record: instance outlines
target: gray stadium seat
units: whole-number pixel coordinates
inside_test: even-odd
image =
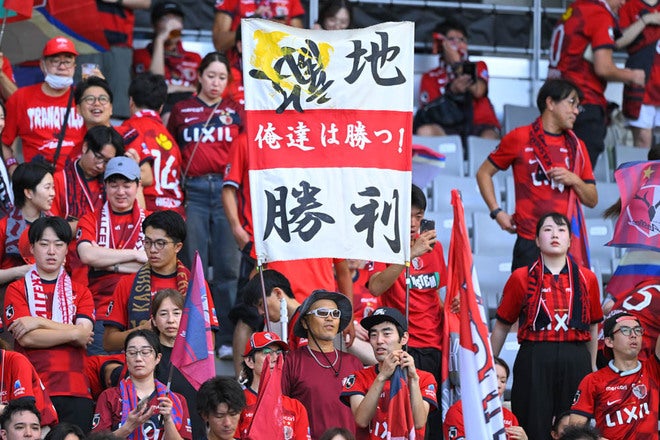
[[[586,218],[598,218],[602,217],[604,210],[616,202],[620,197],[619,189],[616,183],[597,182],[598,200],[598,205],[594,208],[589,208],[583,205],[583,210]]]
[[[512,130],[518,127],[531,124],[540,114],[536,107],[528,106],[520,106],[508,104],[504,104],[503,110],[504,134],[508,133]]]
[[[618,168],[622,163],[636,161],[646,161],[648,154],[648,149],[644,148],[633,147],[629,146],[617,145],[615,147],[615,151],[616,167]]]
[[[612,275],[612,261],[617,257],[616,252],[616,248],[604,245],[611,240],[614,230],[612,221],[608,219],[594,218],[586,218],[586,225],[590,251],[590,256],[592,261],[596,260],[601,271],[603,279],[606,283]]]
[[[423,145],[439,152],[445,156],[445,167],[443,170],[443,174],[455,176],[465,176],[464,156],[462,142],[460,136],[454,135],[450,136],[430,137],[413,135],[413,144]]]
[[[495,220],[491,219],[488,213],[484,212],[472,212],[473,218],[472,224],[473,232],[473,250],[475,254],[484,255],[507,255],[510,260],[517,235],[502,230]]]

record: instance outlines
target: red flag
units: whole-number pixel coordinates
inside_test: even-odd
[[[388,421],[387,440],[416,440],[415,426],[410,399],[410,392],[403,371],[398,365],[390,379],[390,392],[388,406]]]
[[[450,247],[449,286],[457,286],[460,293],[460,345],[459,352],[461,395],[466,439],[506,439],[502,411],[502,404],[497,391],[497,381],[482,300],[474,274],[472,256],[464,216],[464,211],[459,191],[452,189],[452,203],[454,210],[454,219]]]
[[[19,21],[29,19],[32,15],[32,10],[34,5],[34,1],[28,0],[4,0],[2,10],[0,13],[0,20],[7,17],[7,22]]]
[[[281,385],[282,375],[283,355],[279,354],[274,369],[267,368],[270,364],[270,355],[267,355],[264,360],[264,366],[258,392],[258,399],[255,406],[253,419],[244,438],[250,440],[263,440],[284,439],[282,396],[282,390]]]
[[[178,333],[176,337],[171,357],[172,365],[176,367],[196,390],[207,380],[215,377],[215,362],[213,354],[213,343],[211,331],[210,314],[207,285],[204,278],[202,262],[197,251],[185,300],[184,308]]]

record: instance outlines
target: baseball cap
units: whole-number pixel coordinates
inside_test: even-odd
[[[391,322],[401,327],[404,331],[408,330],[406,319],[400,311],[394,308],[388,307],[380,307],[374,311],[371,315],[362,319],[360,323],[366,330],[368,330],[376,325],[386,321]]]
[[[53,38],[48,41],[44,47],[43,52],[43,57],[47,57],[55,55],[62,53],[70,53],[77,56],[78,53],[73,42],[66,38],[62,36],[58,36]]]
[[[307,331],[303,326],[301,321],[307,314],[313,304],[317,301],[326,299],[333,301],[341,312],[339,327],[338,332],[341,333],[351,322],[353,313],[351,301],[344,295],[340,293],[322,290],[314,290],[310,296],[305,299],[299,309],[300,310],[299,317],[294,326],[294,335],[303,338],[308,338]]]
[[[288,344],[280,339],[280,338],[276,333],[270,332],[254,332],[246,344],[245,349],[243,355],[245,357],[250,355],[253,351],[257,350],[262,349],[270,345],[276,345],[284,350],[288,350]]]
[[[183,18],[184,14],[183,10],[177,1],[167,0],[165,1],[161,1],[155,4],[152,9],[151,14],[151,21],[153,25],[162,17],[167,14],[174,14],[179,16]]]
[[[107,180],[111,176],[116,175],[120,175],[131,181],[140,180],[140,168],[134,160],[124,156],[113,157],[108,163],[104,175],[104,180]]]

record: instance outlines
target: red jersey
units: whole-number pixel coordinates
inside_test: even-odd
[[[286,396],[282,396],[282,419],[284,430],[284,440],[311,440],[307,412],[304,406],[298,400],[290,398]],[[246,405],[241,414],[235,437],[240,438],[247,438],[247,432],[251,425],[256,407],[258,396],[253,390],[247,388],[243,390],[246,400]]]
[[[214,8],[216,12],[226,13],[232,17],[232,25],[230,30],[234,31],[238,26],[242,18],[256,18],[275,19],[283,22],[290,26],[292,18],[301,18],[306,14],[300,0],[270,0],[266,2],[254,0],[216,0]],[[269,7],[265,14],[259,16],[255,16],[256,9],[264,4]]]
[[[650,74],[647,72],[645,91],[643,101],[644,104],[656,106],[660,105],[660,50],[658,44],[660,40],[660,26],[654,25],[647,25],[640,34],[626,49],[630,55],[639,53],[643,49],[652,46],[653,59],[651,60]],[[649,13],[660,12],[660,2],[653,6],[649,5],[642,0],[627,0],[625,4],[619,9],[619,25],[623,30],[640,19],[641,16]]]
[[[21,346],[19,342],[15,340],[15,347],[16,351],[25,355],[31,362],[46,386],[50,396],[66,396],[90,398],[89,382],[83,371],[86,354],[86,348],[65,344],[44,348],[29,348]],[[11,325],[16,319],[26,316],[32,316],[29,307],[26,292],[25,279],[20,279],[11,283],[7,288],[4,301],[5,307],[5,327]],[[94,323],[94,304],[91,293],[86,287],[72,281],[73,299],[75,306],[75,314],[74,322],[79,319],[86,319]],[[52,306],[56,280],[49,281],[42,280],[44,292],[47,296],[46,301],[47,319],[52,319]]]
[[[338,372],[338,376],[334,373],[332,368],[324,368],[313,358],[306,346],[287,353],[284,364],[282,379],[282,390],[283,394],[300,401],[307,410],[308,414],[311,436],[315,439],[319,438],[323,432],[332,427],[339,426],[346,427],[350,432],[355,432],[355,422],[351,410],[341,403],[339,399],[342,387],[342,379],[363,368],[361,361],[353,355],[339,351],[326,354],[331,363],[335,361],[334,367]],[[318,352],[314,352],[316,357],[327,364],[325,358]],[[337,360],[336,355],[341,357]]]
[[[252,239],[253,235],[251,204],[248,167],[249,161],[248,145],[246,136],[242,133],[238,138],[231,146],[227,165],[225,169],[223,186],[226,185],[236,188],[236,193],[238,205],[238,214],[241,225]]]
[[[332,258],[316,258],[312,259],[308,259],[267,262],[267,268],[276,270],[285,276],[291,283],[291,287],[296,300],[301,303],[315,290],[321,289],[331,291],[335,289],[334,267]]]
[[[549,342],[588,341],[592,338],[589,329],[579,330],[569,326],[571,315],[570,310],[572,306],[572,289],[567,265],[556,278],[545,267],[541,284],[541,303],[550,319],[548,326],[535,331],[525,318],[532,313],[528,289],[530,267],[520,267],[512,273],[504,287],[502,298],[496,314],[497,319],[509,325],[519,320],[518,341],[540,341]],[[579,267],[579,277],[587,291],[583,292],[581,301],[586,309],[588,323],[594,324],[600,322],[603,318],[600,302],[599,284],[595,274],[585,267]]]
[[[8,79],[9,78],[13,83],[17,83],[16,82],[14,75],[12,66],[10,60],[6,57],[8,56],[4,56],[4,61],[2,65],[2,71]]]
[[[603,437],[612,440],[631,438],[642,440],[658,440],[658,409],[659,401],[658,389],[660,385],[660,362],[653,356],[645,362],[640,362],[635,369],[623,372],[617,369],[612,361],[605,367],[595,372],[589,374],[581,381],[572,404],[571,412],[595,420],[596,426]]]
[[[99,309],[98,315],[100,319],[104,321],[104,325],[118,328],[122,331],[137,327],[145,321],[134,322],[129,319],[130,297],[131,291],[137,274],[129,274],[121,279],[117,284],[114,293],[105,310]],[[161,275],[151,271],[150,283],[151,287],[151,299],[159,291],[165,289],[173,289],[178,290],[176,273],[169,275]],[[212,295],[208,295],[209,306],[211,310],[210,316],[212,328],[217,329],[219,328],[214,306]],[[207,283],[207,291],[211,291]]]
[[[125,368],[125,354],[121,353],[120,354],[102,355],[88,355],[85,359],[84,372],[90,383],[90,388],[92,399],[96,401],[102,392],[106,387],[104,373],[103,369],[110,363],[121,364],[122,368]]]
[[[244,108],[229,98],[224,98],[217,107],[215,105],[209,106],[197,97],[193,97],[178,102],[173,106],[167,128],[175,138],[182,152],[184,171],[188,166],[187,177],[197,177],[209,174],[217,174],[224,175],[232,143],[243,129],[244,120]],[[194,156],[191,161],[194,149]],[[213,117],[209,118],[213,112]]]
[[[175,51],[171,53],[165,51],[164,68],[164,74],[167,85],[192,86],[197,85],[198,75],[198,69],[202,59],[198,53],[184,50],[181,42],[179,42]],[[146,48],[138,49],[133,52],[133,71],[134,75],[149,71],[152,59],[153,43],[150,43]]]
[[[534,241],[536,224],[540,217],[549,212],[558,212],[566,215],[568,210],[569,189],[550,181],[545,174],[530,142],[532,129],[531,125],[517,128],[506,135],[502,138],[497,148],[488,156],[488,160],[499,170],[504,170],[511,166],[513,171],[515,186],[516,208],[514,215],[514,221],[517,227],[516,231],[520,237]],[[563,167],[571,170],[586,183],[596,183],[587,151],[583,142],[577,138],[579,154],[583,157],[584,165],[581,170],[574,169],[575,165],[570,162],[566,140],[564,135],[553,135],[545,132],[544,137],[547,145],[546,149],[552,162],[552,167]]]
[[[448,440],[465,440],[465,433],[463,413],[462,400],[459,400],[450,407],[445,416],[443,427],[444,438]],[[519,423],[516,417],[510,410],[503,406],[502,407],[502,413],[505,429],[514,426],[519,426]],[[507,439],[511,438],[507,433]]]
[[[410,275],[411,287],[409,291],[409,337],[408,346],[416,348],[429,348],[442,349],[442,336],[443,309],[440,301],[439,290],[446,285],[447,281],[446,267],[444,259],[442,245],[437,241],[432,251],[412,260],[410,268]],[[391,287],[380,296],[381,306],[396,308],[404,314],[406,307],[406,278],[404,270]],[[385,269],[386,265],[382,263],[376,263],[372,275]]]
[[[451,67],[441,60],[440,66],[423,74],[420,85],[420,108],[445,94],[445,90],[448,85],[455,77]],[[493,107],[487,95],[480,98],[473,98],[472,106],[473,120],[473,125],[477,126],[482,125],[494,126],[500,128],[500,124]],[[477,78],[485,81],[488,85],[489,76],[486,63],[482,61],[476,62],[477,74]]]
[[[584,94],[581,104],[595,104],[605,108],[607,103],[604,93],[607,82],[596,74],[593,63],[585,58],[593,59],[593,54],[587,55],[590,51],[594,52],[599,49],[615,49],[615,35],[618,31],[615,17],[607,4],[604,0],[577,0],[569,6],[560,19],[553,32],[551,39],[549,71],[549,77],[560,76],[573,82]]]
[[[356,269],[355,273],[353,276],[353,304],[354,310],[353,319],[358,322],[362,319],[371,315],[375,309],[380,308],[380,298],[372,295],[369,291],[368,286],[368,282],[372,273],[374,262],[369,262],[365,268],[360,269]]]
[[[58,423],[58,417],[55,409],[36,370],[27,358],[22,354],[14,351],[0,350],[2,366],[2,374],[0,386],[0,404],[5,405],[12,400],[28,397],[32,398],[41,415],[41,422],[42,426],[49,426]]]
[[[143,110],[137,112],[122,124],[119,131],[123,136],[126,149],[134,149],[140,154],[140,163],[147,161],[151,164],[153,175],[153,185],[143,187],[146,206],[146,210],[152,212],[164,210],[173,210],[185,217],[185,210],[183,204],[184,198],[180,180],[182,173],[182,161],[180,151],[172,136],[162,122],[159,114],[151,110]]]
[[[70,91],[58,97],[47,96],[41,89],[42,83],[20,88],[6,101],[6,110],[5,128],[2,134],[2,143],[10,146],[18,136],[22,141],[23,154],[25,162],[31,161],[36,155],[41,154],[51,163],[54,158],[58,138],[66,111]],[[61,170],[69,156],[73,159],[80,155],[83,138],[86,132],[83,119],[78,113],[75,104],[72,103],[65,135],[56,169]]]
[[[370,422],[368,428],[358,428],[356,434],[356,440],[380,440],[387,437],[391,434],[387,429],[390,388],[391,381],[387,380],[385,383],[382,391],[379,397],[375,415]],[[378,374],[378,364],[365,369],[361,369],[344,379],[343,386],[340,397],[341,401],[350,408],[350,398],[354,395],[358,395],[365,396],[375,381]],[[419,377],[419,385],[422,397],[430,406],[430,410],[437,409],[437,385],[433,375],[425,371],[417,370]],[[415,430],[416,438],[424,439],[425,427]]]
[[[98,17],[100,21],[99,27],[102,28],[107,41],[110,46],[133,47],[133,31],[135,18],[133,10],[116,3],[107,3],[103,1],[97,1]]]

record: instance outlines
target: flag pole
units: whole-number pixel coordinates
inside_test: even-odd
[[[410,282],[411,284],[410,275],[410,261],[405,261],[405,277],[406,281],[405,298],[405,315],[406,325],[409,326],[409,313],[410,291]],[[407,345],[406,350],[407,352]]]
[[[263,305],[265,315],[266,325],[266,331],[270,332],[271,330],[269,315],[267,304],[267,296],[265,290],[265,283],[263,275],[263,265],[259,261],[257,268],[260,278],[262,295]]]

